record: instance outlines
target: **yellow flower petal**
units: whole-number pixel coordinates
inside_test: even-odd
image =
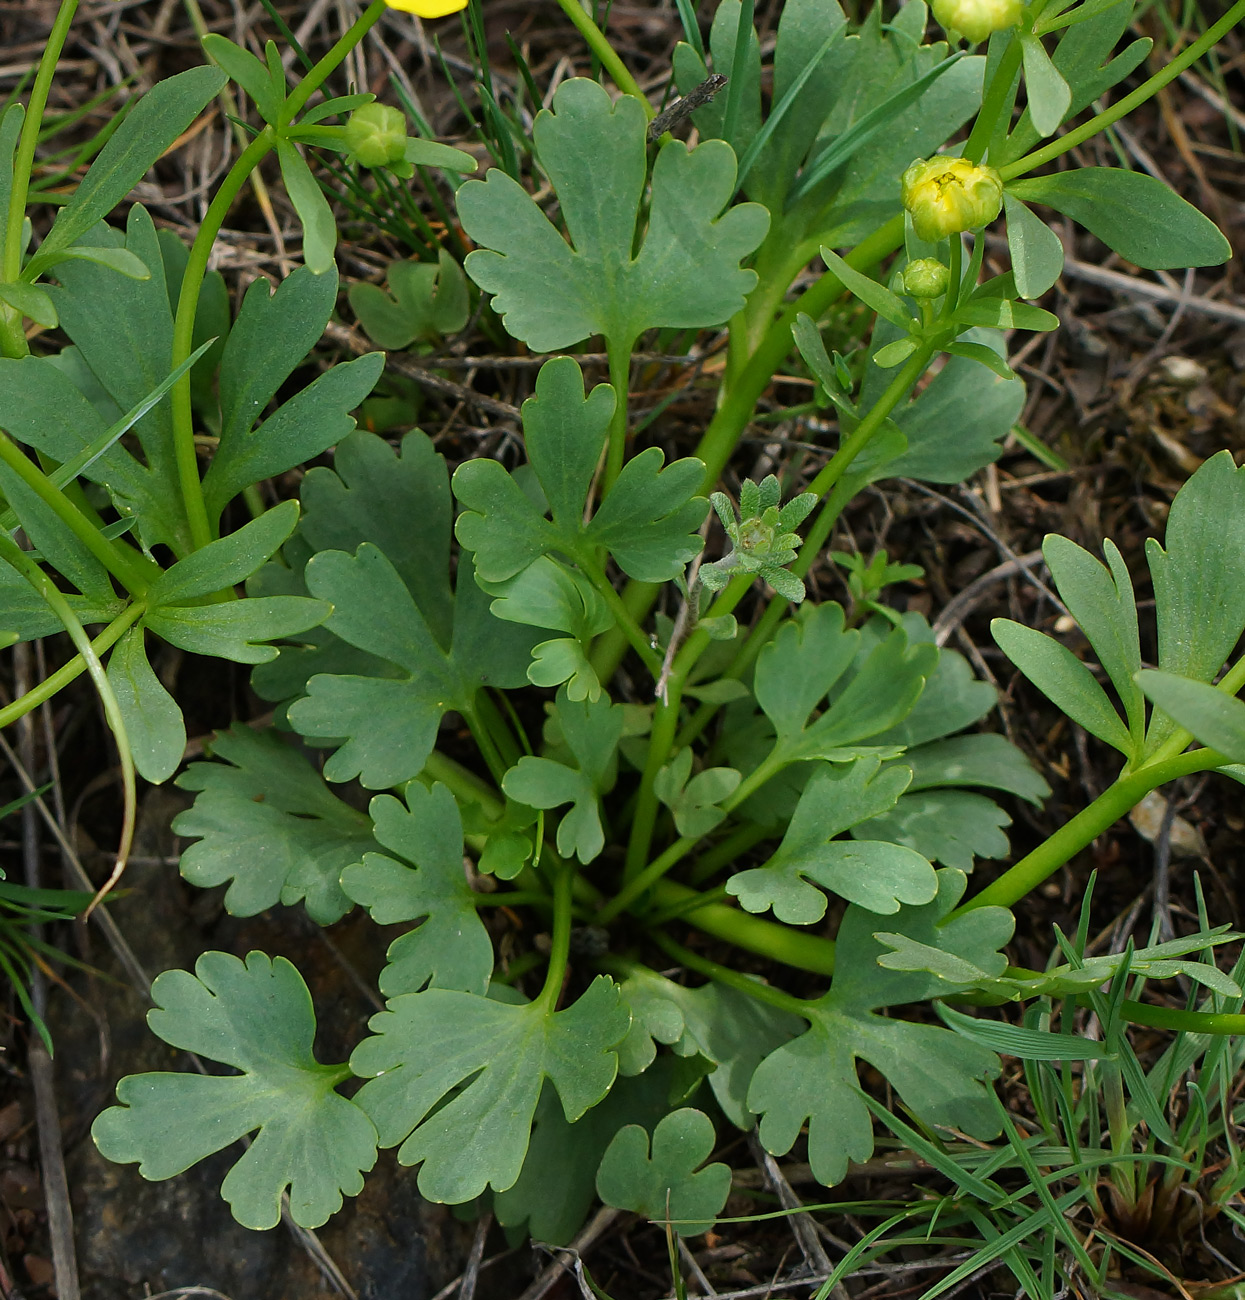
[[[467,0],[385,0],[389,7],[414,14],[422,19],[430,19],[439,18],[461,10],[467,7]]]

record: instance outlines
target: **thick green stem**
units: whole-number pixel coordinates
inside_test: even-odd
[[[621,890],[600,909],[595,918],[595,924],[605,926],[640,897],[688,854],[698,841],[695,837],[681,837],[668,847],[661,855],[628,881]]]
[[[607,341],[610,382],[614,390],[616,399],[614,412],[610,423],[607,455],[602,484],[601,497],[607,495],[621,472],[625,458],[627,430],[631,347],[634,340],[627,340],[624,344]]]
[[[1245,0],[1238,0],[1227,13],[1177,56],[1135,90],[1103,112],[1044,146],[1000,169],[1004,181],[1016,178],[1052,161],[1113,124],[1150,99],[1206,53],[1239,22],[1245,17]]]
[[[1013,906],[1132,809],[1147,793],[1161,785],[1184,776],[1225,765],[1230,760],[1209,748],[1153,761],[1135,772],[1122,776],[1102,794],[1037,848],[952,913],[950,919],[983,906]]]
[[[0,458],[85,546],[95,558],[135,596],[142,596],[160,572],[158,566],[121,542],[107,538],[82,514],[62,489],[56,487],[51,481],[7,435],[0,432]]]
[[[672,672],[665,700],[658,703],[654,716],[646,763],[633,817],[624,870],[624,880],[630,882],[639,875],[649,854],[659,803],[655,791],[655,783],[658,772],[668,759],[676,732],[684,677],[676,678]]]
[[[718,871],[734,863],[741,855],[760,842],[774,835],[773,828],[750,823],[739,828],[699,857],[689,875],[690,883],[697,886],[716,875]]]
[[[704,932],[727,941],[743,949],[807,972],[829,976],[833,974],[835,946],[833,941],[807,934],[719,902],[708,902],[698,907],[694,906],[697,892],[670,880],[662,880],[654,888],[655,901],[662,910],[688,907],[681,915],[681,920]]]
[[[573,915],[573,882],[577,875],[571,863],[563,862],[556,867],[557,875],[554,883],[553,918],[551,930],[551,951],[544,984],[537,1001],[543,1004],[546,1011],[551,1012],[556,1008],[568,966]]]
[[[254,169],[275,144],[276,136],[271,127],[266,127],[248,146],[234,163],[208,208],[190,251],[182,281],[174,324],[171,366],[175,368],[187,359],[192,351],[194,325],[201,289],[214,243],[230,207]],[[170,394],[174,449],[180,488],[194,550],[213,541],[197,463],[191,402],[191,378],[188,372],[174,386]]]
[[[617,625],[633,649],[656,680],[661,675],[662,659],[632,614],[630,609],[609,580],[602,567],[596,561],[580,556],[580,564],[615,618]]]
[[[579,0],[559,0],[560,6],[583,37],[592,52],[608,72],[620,90],[638,99],[643,106],[650,121],[657,113],[652,107],[636,81],[613,48],[608,39],[588,14]]]
[[[992,80],[983,97],[983,101],[963,151],[963,157],[974,163],[980,163],[985,154],[999,119],[1009,101],[1011,86],[1022,62],[1022,48],[1018,31],[1001,59]]]
[[[692,952],[663,934],[657,933],[652,936],[655,943],[682,966],[700,973],[718,983],[725,985],[767,1004],[808,1019],[808,1004],[775,988]]]
[[[22,236],[31,175],[49,93],[58,62],[77,8],[78,0],[62,0],[44,49],[26,108],[23,124],[13,162],[12,178],[4,237],[3,262],[0,272],[0,281],[17,282],[22,268]],[[30,352],[22,326],[22,314],[6,304],[0,304],[0,355],[19,359]]]
[[[54,696],[87,669],[87,661],[79,654],[12,703],[0,709],[0,728],[9,725]],[[116,643],[127,630],[140,618],[147,608],[143,602],[135,601],[89,643],[96,657],[101,656]]]

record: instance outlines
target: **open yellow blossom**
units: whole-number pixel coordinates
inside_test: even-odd
[[[939,156],[911,164],[902,176],[902,203],[911,216],[913,227],[918,237],[928,242],[936,242],[950,235],[987,225],[998,216],[1002,206],[1003,185],[999,173],[990,167],[974,164],[963,158]]]
[[[385,0],[389,7],[414,14],[422,19],[431,19],[443,17],[466,8],[468,0]]]

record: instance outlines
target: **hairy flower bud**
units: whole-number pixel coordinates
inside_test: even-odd
[[[439,18],[466,8],[469,0],[386,0],[388,7],[411,13],[422,19]]]
[[[1023,6],[1020,0],[933,0],[932,9],[936,19],[946,30],[957,32],[975,44],[985,40],[992,34],[1017,25],[1021,17]]]
[[[399,109],[377,103],[362,105],[352,113],[345,128],[345,140],[351,152],[361,165],[371,168],[378,168],[401,162],[404,157],[407,137],[405,117]]]
[[[949,281],[949,268],[935,258],[922,258],[910,262],[904,270],[902,280],[904,292],[916,299],[933,299],[945,294]]]
[[[902,176],[902,201],[910,216],[917,237],[928,242],[936,242],[950,235],[988,225],[1001,211],[1003,190],[1001,177],[993,168],[974,164],[962,158],[938,156],[927,160],[919,160],[910,165]]]

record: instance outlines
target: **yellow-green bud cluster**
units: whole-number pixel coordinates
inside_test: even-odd
[[[930,159],[915,161],[902,176],[902,201],[911,218],[915,234],[924,241],[934,243],[948,236],[987,225],[999,215],[1002,207],[1003,187],[1001,177],[993,168],[972,163],[962,158],[938,156]]]
[[[351,153],[361,165],[370,168],[378,168],[400,163],[404,158],[407,140],[405,116],[398,108],[371,102],[353,111],[345,128],[345,141]]]
[[[946,291],[949,283],[950,273],[947,266],[935,258],[922,258],[910,262],[904,270],[902,280],[904,292],[917,299],[932,299],[942,296]]]
[[[932,10],[936,19],[946,30],[960,34],[973,43],[982,42],[995,32],[1005,30],[1019,24],[1023,10],[1022,0],[933,0]]]

